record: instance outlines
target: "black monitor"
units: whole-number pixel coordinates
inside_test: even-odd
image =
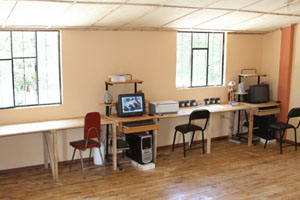
[[[139,116],[144,114],[146,109],[145,108],[145,98],[143,93],[135,93],[133,94],[122,94],[118,95],[117,111],[117,115],[120,117],[124,117]]]
[[[268,102],[270,101],[269,90],[269,84],[262,84],[258,85],[250,85],[247,97],[247,101],[251,103],[261,103]]]

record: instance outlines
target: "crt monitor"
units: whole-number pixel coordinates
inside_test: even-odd
[[[269,84],[262,84],[258,85],[251,85],[249,88],[247,101],[251,103],[261,103],[268,102],[270,101],[269,92]]]
[[[145,108],[145,98],[143,93],[135,93],[133,94],[122,94],[118,95],[117,114],[120,117],[126,117],[135,116],[139,116],[144,114],[146,109]]]

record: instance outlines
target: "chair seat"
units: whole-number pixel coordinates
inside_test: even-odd
[[[279,131],[284,129],[286,125],[286,123],[282,122],[278,122],[274,123],[269,125],[269,126],[271,129],[278,130]],[[290,124],[288,124],[286,128],[289,129],[290,128],[294,128],[294,126]]]
[[[190,126],[188,130],[187,131],[188,125],[189,124],[182,124],[184,125],[179,125],[175,127],[175,130],[179,131],[183,133],[186,133],[192,131],[197,131],[202,130],[202,128],[196,125],[192,124],[190,124]]]
[[[80,141],[76,141],[70,142],[70,144],[71,146],[77,149],[80,149],[81,150],[86,148],[86,140],[78,140]],[[87,148],[99,147],[100,144],[98,144],[100,143],[94,140],[89,140],[88,143]]]

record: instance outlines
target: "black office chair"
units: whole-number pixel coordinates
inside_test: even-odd
[[[282,148],[285,147],[289,146],[293,146],[293,144],[282,146],[283,138],[287,129],[294,129],[295,144],[295,149],[297,152],[297,134],[296,129],[298,129],[300,125],[300,119],[297,126],[298,127],[293,126],[293,125],[288,123],[290,119],[291,118],[300,117],[300,107],[298,108],[294,108],[290,110],[288,114],[288,118],[286,122],[278,122],[270,124],[270,126],[269,126],[272,131],[279,131],[280,135],[280,152],[282,155]]]
[[[174,139],[173,140],[172,151],[174,151],[174,148],[177,131],[181,132],[183,137],[183,143],[184,153],[184,157],[186,157],[185,138],[185,134],[189,132],[193,132],[193,133],[190,144],[190,149],[188,150],[202,148],[203,150],[203,154],[205,153],[204,142],[204,132],[206,128],[209,118],[210,112],[207,110],[194,110],[190,115],[188,124],[179,125],[175,127]],[[197,148],[192,148],[193,141],[194,137],[195,131],[202,131],[202,146]],[[206,119],[206,121],[203,129],[202,127],[192,124],[192,120],[196,120],[198,119]]]

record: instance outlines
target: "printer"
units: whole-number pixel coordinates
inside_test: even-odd
[[[173,113],[177,113],[179,109],[179,103],[176,101],[170,100],[166,100],[168,101],[160,101],[150,102],[149,105],[149,110],[150,114],[158,114]]]

